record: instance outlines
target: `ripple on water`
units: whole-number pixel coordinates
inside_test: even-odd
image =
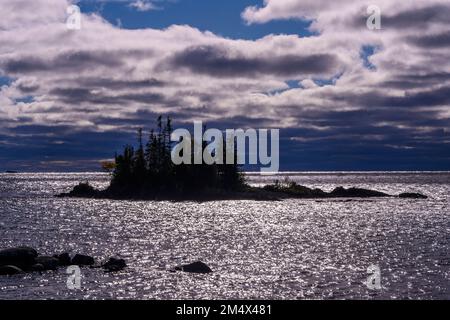
[[[435,196],[428,200],[386,199],[346,202],[331,200],[287,200],[279,202],[227,201],[200,203],[142,202],[53,198],[53,194],[70,189],[78,181],[89,180],[99,187],[106,185],[107,176],[95,174],[79,175],[0,175],[0,239],[3,247],[22,245],[32,246],[47,254],[65,251],[85,253],[103,259],[115,255],[125,258],[130,266],[118,274],[107,274],[97,269],[83,269],[82,290],[72,291],[67,289],[65,271],[0,278],[0,299],[17,298],[99,299],[108,298],[131,299],[200,299],[204,298],[267,299],[332,299],[355,298],[371,299],[394,298],[450,298],[449,291],[450,184],[428,177],[419,184],[416,177],[368,176],[339,176],[293,177],[309,182],[308,186],[331,188],[342,183],[396,193],[413,190]],[[173,266],[197,260],[206,261],[215,272],[209,275],[197,275],[167,272]],[[374,263],[381,267],[382,291],[370,291],[363,283],[367,278],[366,268]]]

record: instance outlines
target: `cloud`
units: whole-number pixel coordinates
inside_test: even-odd
[[[71,69],[80,71],[92,68],[106,67],[111,68],[117,67],[121,64],[120,60],[114,57],[109,53],[100,51],[93,52],[79,51],[73,52],[66,52],[51,58],[47,59],[38,58],[33,56],[23,56],[19,58],[5,59],[3,62],[0,58],[0,66],[6,73],[13,75],[42,72],[58,72],[67,71]]]
[[[149,1],[142,0],[138,0],[129,4],[129,7],[136,9],[138,11],[145,12],[143,11],[157,10],[160,8],[156,6],[156,5]]]
[[[448,35],[449,21],[445,18],[450,9],[448,1],[435,0],[394,3],[383,0],[377,1],[382,10],[382,30],[372,31],[367,29],[365,23],[367,16],[364,1],[340,1],[338,8],[323,0],[266,0],[264,6],[247,8],[242,15],[248,23],[262,23],[279,19],[310,19],[313,36],[283,35],[269,35],[257,40],[230,39],[188,26],[175,25],[165,29],[142,28],[133,30],[121,29],[109,23],[97,14],[82,14],[82,30],[67,30],[65,25],[67,0],[51,0],[52,6],[46,1],[3,0],[0,24],[0,77],[9,80],[2,83],[0,91],[0,140],[4,151],[10,154],[25,154],[28,144],[43,144],[43,150],[59,150],[74,155],[76,150],[92,150],[90,139],[99,144],[103,136],[109,147],[95,155],[99,158],[108,156],[112,146],[121,146],[139,126],[147,126],[155,114],[172,114],[181,126],[199,119],[212,126],[229,127],[276,127],[281,129],[293,150],[303,148],[325,154],[342,149],[350,151],[350,146],[367,153],[370,144],[378,150],[414,150],[422,155],[429,150],[445,158],[450,124],[450,59]],[[68,148],[54,149],[55,134]],[[369,54],[361,54],[365,47],[378,48]],[[70,150],[75,138],[85,142]],[[123,133],[120,144],[114,142]]]
[[[331,54],[311,54],[307,55],[283,54],[277,56],[271,55],[266,57],[256,56],[246,57],[242,52],[231,52],[223,47],[211,46],[199,46],[195,47],[190,47],[174,55],[171,59],[168,67],[173,68],[186,68],[193,72],[218,77],[253,77],[259,75],[267,75],[287,77],[304,77],[313,74],[332,74],[337,72],[338,62],[337,57]]]
[[[392,27],[419,27],[425,24],[436,23],[440,23],[449,24],[448,17],[449,8],[447,0],[437,0],[427,1],[423,0],[415,1],[406,1],[401,4],[395,3],[389,0],[379,0],[375,3],[368,3],[363,0],[341,0],[338,5],[330,5],[328,0],[265,0],[263,7],[253,6],[247,7],[241,14],[242,18],[249,24],[256,23],[266,23],[273,20],[288,19],[329,20],[326,22],[352,21],[348,18],[356,18],[358,26],[362,21],[364,26],[367,18],[366,10],[369,5],[376,5],[380,7],[383,18],[383,22]]]
[[[411,36],[407,39],[410,43],[420,47],[427,48],[445,48],[450,47],[450,30],[447,30],[449,31],[443,33],[433,34],[421,36]]]
[[[14,1],[6,0],[2,2],[2,9],[0,15],[1,16],[0,23],[0,31],[4,31],[14,29],[21,29],[33,25],[48,25],[50,24],[64,21],[67,7],[70,5],[70,1],[60,0],[36,0],[32,1],[24,0],[18,0]]]
[[[322,9],[326,6],[326,2],[321,0],[315,1],[305,1],[287,0],[283,1],[271,0],[265,0],[263,8],[256,6],[248,6],[242,14],[242,18],[248,23],[266,23],[273,20],[280,19],[290,19],[294,18],[309,19],[318,10]]]
[[[450,10],[448,3],[442,4],[430,2],[430,6],[419,6],[415,8],[402,10],[403,11],[390,15],[388,11],[383,18],[383,23],[389,28],[411,28],[415,29],[422,28],[426,28],[436,24],[450,24],[448,17],[450,14]]]

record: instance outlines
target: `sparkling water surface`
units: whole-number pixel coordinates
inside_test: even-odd
[[[88,181],[97,187],[106,187],[108,175],[95,173],[59,174],[0,174],[0,249],[23,245],[34,247],[43,255],[64,252],[90,254],[100,261],[111,256],[126,258],[129,268],[117,273],[105,273],[100,269],[82,269],[82,289],[69,291],[66,284],[68,276],[63,268],[55,272],[35,273],[0,278],[0,299],[260,299],[450,299],[450,172],[370,173],[288,173],[275,178],[250,174],[247,180],[254,185],[262,185],[287,177],[309,187],[318,187],[328,191],[337,186],[369,188],[394,194],[405,192],[419,192],[430,196],[427,200],[389,198],[360,199],[287,200],[274,202],[258,201],[219,201],[203,203],[187,202],[120,201],[54,198],[55,194],[68,191],[80,181]],[[198,260],[206,262],[215,272],[207,275],[167,272],[172,267]],[[381,272],[381,290],[371,290],[364,284],[368,276],[367,269],[370,265],[379,265]]]

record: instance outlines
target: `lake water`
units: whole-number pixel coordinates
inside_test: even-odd
[[[87,180],[97,187],[106,187],[109,177],[104,174],[0,174],[0,249],[23,245],[34,247],[43,255],[64,252],[89,254],[100,260],[113,256],[124,257],[129,267],[120,273],[105,273],[98,269],[82,269],[82,286],[80,290],[69,290],[66,285],[67,276],[64,268],[55,272],[37,273],[0,278],[0,299],[245,299],[450,299],[450,173],[379,173],[286,173],[291,179],[309,187],[318,187],[328,191],[337,186],[369,188],[394,194],[405,192],[420,192],[429,196],[427,200],[397,199],[368,199],[347,201],[343,199],[305,200],[286,200],[277,202],[223,201],[200,203],[143,202],[54,198],[54,194],[68,191],[79,182]],[[204,261],[215,271],[211,275],[201,275],[167,272],[171,267],[198,260]],[[365,285],[369,265],[377,265],[380,269],[381,290],[371,290]],[[256,185],[273,182],[276,178],[248,175],[249,182]]]

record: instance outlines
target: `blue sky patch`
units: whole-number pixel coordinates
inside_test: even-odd
[[[303,37],[315,35],[307,29],[312,21],[297,20],[275,21],[263,24],[257,24],[247,25],[240,15],[248,6],[263,5],[263,1],[246,0],[238,1],[198,0],[162,1],[154,3],[159,9],[144,11],[139,11],[129,6],[131,2],[126,1],[98,2],[90,0],[83,0],[78,3],[83,13],[98,13],[113,25],[120,24],[122,28],[131,29],[151,28],[158,29],[164,29],[172,25],[187,25],[197,28],[202,31],[209,31],[227,38],[255,40],[271,34],[295,34]]]
[[[370,70],[376,70],[376,66],[370,62],[369,58],[373,55],[375,54],[378,49],[376,46],[370,45],[366,45],[361,48],[360,56],[363,61],[363,66]]]

